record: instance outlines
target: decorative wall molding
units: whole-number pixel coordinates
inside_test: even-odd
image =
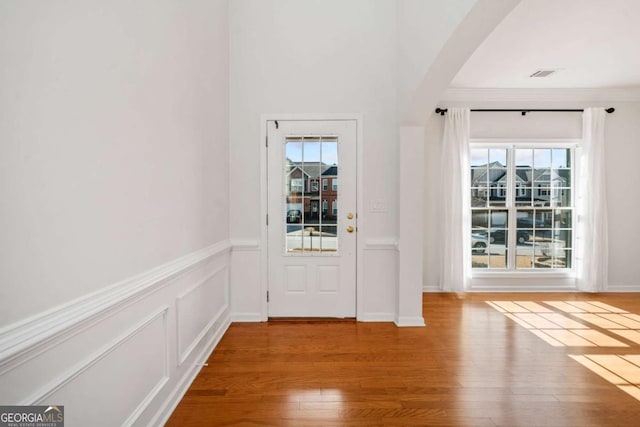
[[[261,248],[260,242],[258,240],[242,239],[231,239],[230,243],[233,251],[259,251]]]
[[[375,250],[394,251],[398,251],[398,240],[391,238],[387,238],[383,239],[369,239],[365,242],[363,250]]]
[[[203,367],[203,364],[194,364],[189,366],[187,370],[176,386],[162,404],[148,424],[149,426],[164,425],[167,421]],[[221,326],[216,330],[212,332],[212,336],[195,358],[196,361],[204,362],[209,354],[213,351],[218,344],[220,340],[227,330],[231,323],[228,308],[223,314],[221,320]]]
[[[612,88],[608,89],[564,88],[527,89],[509,88],[450,88],[445,91],[440,102],[459,102],[476,103],[499,102],[512,102],[545,104],[562,103],[586,103],[623,102],[640,102],[640,88]]]
[[[158,425],[158,419],[166,421],[215,347],[230,325],[229,278],[231,244],[226,240],[121,282],[109,288],[52,310],[3,330],[0,365],[0,398],[7,404],[37,404],[46,401],[72,401],[82,405],[85,410],[69,416],[69,423],[88,426],[90,415],[104,418],[107,410],[118,425]],[[97,401],[85,392],[90,384],[102,384],[102,401]],[[133,375],[137,380],[124,390],[118,387]],[[179,322],[180,300],[185,323],[181,327]],[[53,328],[46,328],[51,320]]]
[[[423,285],[423,293],[434,293],[443,292],[437,284],[427,284]]]
[[[176,314],[178,366],[181,366],[191,355],[193,351],[215,324],[220,322],[224,314],[228,312],[229,308],[228,296],[225,293],[225,300],[220,302],[221,306],[216,313],[205,325],[193,340],[183,349],[184,340],[182,334],[181,322],[182,320],[181,315],[184,309],[182,306],[184,300],[191,294],[205,285],[214,286],[219,283],[215,280],[221,273],[225,273],[222,279],[222,286],[227,286],[228,280],[228,268],[226,265],[219,268],[210,274],[176,298]]]
[[[229,251],[231,246],[229,240],[225,240],[187,255],[93,293],[87,295],[37,315],[3,328],[0,333],[0,375],[8,369],[27,360],[55,345],[59,345],[60,341],[73,335],[94,322],[116,310],[120,310],[128,304],[150,292],[156,291],[172,279],[211,258]]]
[[[166,320],[169,307],[163,306],[155,312],[147,317],[132,328],[96,352],[85,360],[79,363],[67,372],[63,373],[50,383],[44,386],[19,404],[20,405],[29,405],[40,404],[66,385],[74,380],[126,342],[130,340],[148,326],[158,319],[162,317],[164,334],[165,352],[162,356],[164,361],[164,372],[153,391],[157,392],[168,380],[168,341]],[[141,404],[150,400],[151,393],[141,402]],[[137,414],[143,410],[139,408],[136,411]]]

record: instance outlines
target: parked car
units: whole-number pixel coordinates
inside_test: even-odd
[[[548,225],[543,220],[528,218],[530,217],[520,217],[522,218],[517,218],[517,227],[520,228],[534,228],[534,224],[536,228],[544,228]]]
[[[487,236],[480,233],[471,233],[472,254],[484,254],[486,251],[487,246],[488,248]]]
[[[302,216],[301,211],[297,210],[289,210],[287,213],[287,222],[290,223],[299,223],[301,220]]]
[[[505,243],[507,235],[507,230],[501,229],[492,229],[488,232],[484,231],[475,234],[481,234],[485,236],[491,244],[498,243]],[[517,230],[517,242],[521,244],[527,242],[530,238],[529,231],[525,230]]]

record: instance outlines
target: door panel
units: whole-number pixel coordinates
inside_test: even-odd
[[[269,317],[355,317],[356,310],[356,120],[339,121],[279,121],[277,126],[272,120],[268,124],[268,201]]]

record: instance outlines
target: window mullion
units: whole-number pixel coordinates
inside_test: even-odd
[[[516,190],[515,167],[515,148],[512,144],[508,149],[508,166],[507,171],[508,177],[507,181],[508,185],[506,204],[508,214],[507,241],[507,252],[508,250],[507,267],[508,270],[515,270],[516,264],[516,250],[515,246],[516,242],[516,234],[514,226],[516,222],[515,203]]]

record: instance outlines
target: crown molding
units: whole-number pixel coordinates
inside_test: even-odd
[[[442,96],[441,102],[459,102],[476,103],[499,102],[528,102],[541,104],[598,102],[602,103],[611,102],[640,102],[640,87],[626,88],[593,89],[583,88],[550,88],[540,89],[518,88],[448,88]]]

